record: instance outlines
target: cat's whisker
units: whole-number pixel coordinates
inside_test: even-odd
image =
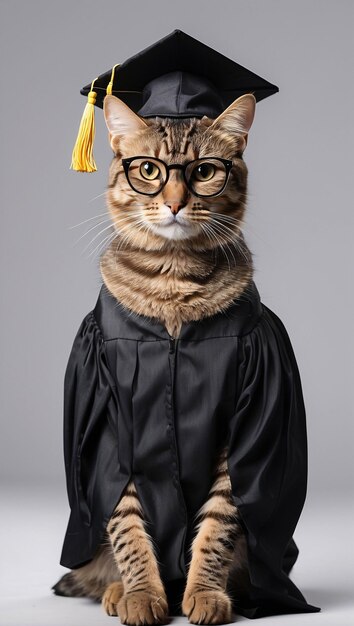
[[[213,244],[213,240],[210,236],[206,229],[205,230],[204,225],[202,222],[200,225],[203,231],[212,245],[211,251],[214,252],[215,250],[215,248]]]
[[[241,254],[245,260],[246,262],[248,259],[248,257],[245,252],[244,246],[241,245],[241,241],[242,241],[238,235],[238,233],[233,230],[227,225],[223,224],[218,221],[218,218],[212,218],[211,221],[215,223],[214,224],[218,223],[219,229],[224,229],[228,231],[232,234],[232,242],[237,249]],[[236,228],[240,231],[239,227]]]
[[[213,230],[211,227],[210,223],[204,222],[203,225],[205,228],[216,242],[217,243],[217,247],[220,247],[222,252],[224,255],[227,261],[229,269],[229,272],[231,269],[229,259],[225,250],[224,251],[224,246],[217,235]]]
[[[226,259],[227,257],[229,271],[231,271],[231,267],[229,258],[226,250],[224,250],[224,246],[226,246],[234,260],[234,264],[236,265],[236,262],[233,254],[230,248],[227,243],[223,242],[224,243],[220,242],[220,244],[219,244],[221,248],[225,253]]]
[[[89,218],[79,223],[72,226],[68,227],[68,229],[72,229],[82,225],[88,222],[99,218],[107,215],[107,210],[106,212]]]
[[[238,223],[241,230],[247,229],[252,235],[256,236],[259,240],[264,242],[264,239],[260,236],[258,231],[252,226],[247,218],[247,212],[242,218],[242,220],[233,216],[213,211],[213,215],[217,215],[220,218],[226,221]],[[248,215],[250,211],[248,208]]]
[[[134,220],[132,224],[129,218],[120,218],[122,219],[117,219],[114,224],[116,230],[119,232],[123,231],[124,229],[126,230],[130,227],[135,230],[137,225],[140,223],[139,220]]]
[[[222,233],[227,230],[231,233],[232,237],[232,242],[235,247],[241,254],[245,260],[247,262],[248,258],[242,246],[241,244],[240,246],[241,241],[237,233],[224,224],[222,225],[215,220],[214,223],[215,227],[218,227],[220,233],[221,232]]]
[[[122,246],[126,239],[127,241],[129,237],[130,224],[124,226],[120,226],[118,232],[117,230],[118,238],[117,245],[115,249],[116,256],[119,250]],[[123,235],[124,231],[128,231],[126,235]]]
[[[146,204],[147,203],[142,203],[134,202],[130,205],[133,206],[143,206],[148,208]]]
[[[212,214],[219,215],[234,220],[240,221],[240,218],[232,214],[230,211],[234,211],[239,209],[241,207],[245,208],[245,205],[242,203],[236,203],[232,205],[226,205],[221,203],[219,204],[214,204],[210,206],[210,211]],[[222,209],[222,212],[218,211],[218,207]]]
[[[235,246],[235,242],[233,237],[231,242],[225,234],[225,232],[223,228],[218,228],[218,226],[214,223],[215,224],[210,224],[211,228],[218,233],[222,235],[226,236],[227,240],[223,242],[223,245],[226,246],[229,251],[231,256],[232,256],[234,263],[235,266],[237,266],[237,262],[233,253],[232,249],[231,244]]]
[[[93,251],[98,247],[105,241],[109,239],[115,232],[115,231],[111,232],[110,232],[101,239],[97,244]],[[89,257],[91,253],[92,255],[92,250],[89,254]],[[85,250],[84,248],[83,253]]]
[[[98,244],[98,245],[90,254],[89,252],[88,258],[92,257],[91,258],[91,260],[93,260],[100,257],[101,256],[100,251],[106,248],[106,243],[107,245],[112,241],[113,241],[115,236],[111,236],[111,240],[109,237]]]
[[[133,202],[128,205],[129,206],[122,205],[118,206],[113,204],[111,207],[111,210],[117,210],[131,212],[131,211],[133,207],[135,208],[146,207],[146,204],[144,203],[139,203]],[[138,212],[141,214],[141,211]]]
[[[237,236],[237,231],[231,228],[229,224],[226,224],[221,221],[218,220],[220,219],[216,217],[212,217],[210,220],[210,221],[212,224],[216,224],[221,228],[226,230],[231,233],[233,237]],[[240,230],[238,226],[237,225],[237,229]]]
[[[141,214],[137,212],[130,211],[127,215],[125,215],[114,218],[113,222],[117,222],[120,220],[126,220],[133,217],[141,218]]]
[[[133,218],[136,219],[136,218],[141,219],[141,212],[139,211],[135,211],[129,210],[129,212],[125,215],[114,216],[112,219],[112,223],[117,223],[121,221],[128,220]]]
[[[107,191],[106,189],[104,192],[96,196],[89,200],[90,203],[106,195]]]
[[[103,249],[104,248],[112,243],[117,236],[118,238],[118,234],[115,230],[114,232],[105,237],[104,240],[97,245],[92,252],[90,252],[89,256],[91,256],[94,258],[99,255]],[[97,255],[95,253],[97,250]]]
[[[121,231],[128,230],[128,233],[122,237],[119,238],[115,250],[116,267],[117,266],[117,262],[118,254],[119,251],[122,247],[126,240],[129,241],[129,230],[127,227],[123,227],[122,226]],[[146,223],[142,220],[139,221],[137,225],[138,226],[137,230],[148,230]],[[134,231],[135,229],[135,223],[134,225]]]
[[[243,242],[236,241],[235,244],[236,247],[240,253],[243,257],[247,264],[250,260],[250,258],[249,253],[247,256],[247,248],[245,243]]]
[[[242,225],[243,221],[238,218],[234,217],[235,216],[228,215],[214,211],[211,211],[211,215],[212,217],[215,216],[219,218],[219,219],[223,219],[228,222],[232,223],[236,223],[238,225]]]
[[[98,238],[101,234],[111,228],[114,228],[113,224],[111,223],[103,229],[93,237],[89,243],[85,246],[84,251]]]
[[[225,229],[217,224],[211,220],[208,225],[215,231],[222,235],[225,235]],[[229,250],[234,260],[235,265],[236,267],[237,263],[231,248],[230,247],[228,242],[227,241],[223,243]],[[231,229],[227,229],[234,235],[235,234]],[[234,241],[231,242],[234,243]]]
[[[224,220],[224,216],[221,214],[216,213],[212,212],[210,217],[211,221],[214,221],[218,223],[226,226],[232,229],[233,229],[234,234],[236,234],[241,231],[242,232],[243,223],[242,221],[235,218],[229,219],[226,215]]]
[[[101,225],[99,224],[106,222],[104,221],[112,220],[112,216],[106,210],[104,213],[95,215],[95,216],[90,217],[72,226],[68,227],[69,230],[76,228],[89,222],[93,220],[98,219],[102,217],[106,217],[107,219],[106,220],[102,220],[98,225]],[[140,215],[140,211],[132,211],[130,207],[129,208],[129,214],[130,216],[135,215]],[[93,228],[97,226],[96,224]],[[139,206],[141,205],[136,205]],[[86,231],[89,232],[91,231]]]
[[[110,218],[105,220],[103,220],[97,224],[96,224],[80,236],[78,240],[76,241],[74,245],[75,245],[91,232],[97,228],[105,224],[107,224],[107,222],[111,222]],[[103,232],[102,230],[101,232]]]
[[[229,216],[224,216],[221,214],[216,214],[216,219],[231,226],[236,226],[242,233],[246,225],[246,221],[243,217],[242,220],[240,220],[236,218],[231,218],[230,220]]]

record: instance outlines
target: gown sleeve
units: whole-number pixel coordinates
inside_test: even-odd
[[[70,527],[76,527],[79,521],[90,527],[91,521],[91,512],[88,500],[91,492],[91,500],[94,488],[93,481],[98,469],[98,465],[101,461],[97,455],[103,446],[98,444],[102,439],[101,434],[110,420],[113,425],[115,411],[112,391],[113,385],[110,373],[106,361],[103,338],[92,311],[84,318],[75,337],[65,372],[64,383],[64,454],[67,489],[71,513],[71,520]]]
[[[263,304],[262,314],[253,330],[239,339],[238,375],[236,408],[229,425],[228,466],[234,502],[238,508],[247,539],[251,589],[243,614],[251,618],[274,614],[318,611],[319,609],[308,604],[299,590],[287,575],[297,557],[298,551],[292,537],[305,500],[307,481],[307,442],[305,412],[301,384],[297,364],[287,332],[279,318]]]

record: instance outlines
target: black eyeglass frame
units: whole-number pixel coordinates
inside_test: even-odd
[[[231,169],[233,164],[232,160],[225,159],[218,157],[204,157],[190,161],[184,164],[167,164],[161,159],[155,157],[142,155],[122,159],[122,164],[129,185],[135,192],[142,195],[155,196],[159,194],[168,182],[169,178],[169,173],[171,169],[180,169],[182,172],[184,181],[187,187],[195,196],[203,198],[214,197],[220,195],[226,187]],[[185,174],[186,168],[193,163],[201,162],[213,159],[222,162],[226,171],[225,181],[222,187],[217,193],[213,194],[205,195],[197,193],[188,182]],[[166,169],[167,174],[166,179],[161,187],[157,192],[149,193],[137,190],[132,184],[129,178],[128,172],[131,162],[138,159],[142,159],[156,161],[162,163]]]

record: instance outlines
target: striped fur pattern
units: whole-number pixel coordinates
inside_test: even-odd
[[[64,575],[52,588],[56,595],[71,597],[87,597],[97,601],[101,601],[103,595],[109,584],[120,580],[120,575],[114,560],[109,540],[104,545],[100,546],[94,559],[87,564]]]
[[[168,619],[168,606],[164,587],[159,574],[159,567],[154,545],[144,526],[144,515],[132,480],[128,485],[107,526],[107,544],[101,547],[93,560],[88,564],[65,575],[53,588],[57,595],[88,597],[101,601],[104,609],[108,615],[118,615],[122,623],[131,625],[165,623]],[[191,624],[217,624],[231,622],[233,601],[247,591],[248,577],[246,541],[239,520],[237,508],[232,501],[230,477],[227,472],[226,446],[220,456],[208,498],[196,517],[195,536],[191,547],[187,581],[181,609]],[[235,597],[235,590],[240,593]]]
[[[100,268],[103,279],[110,292],[127,308],[139,314],[157,318],[167,329],[171,336],[178,337],[182,323],[213,315],[225,309],[246,290],[253,276],[252,256],[243,238],[242,229],[247,197],[247,168],[243,160],[249,129],[253,120],[255,99],[249,94],[237,100],[214,121],[207,118],[174,120],[166,118],[143,120],[112,95],[105,98],[105,115],[114,156],[110,169],[107,202],[113,232],[108,237],[108,246],[101,258]],[[54,587],[55,594],[85,596],[101,601],[108,615],[118,615],[122,623],[134,625],[164,623],[168,616],[168,606],[154,546],[144,526],[144,515],[132,480],[121,498],[107,527],[107,540],[90,563],[65,575]],[[215,470],[214,481],[208,498],[197,516],[182,610],[191,623],[199,624],[231,622],[233,594],[247,592],[248,578],[246,542],[232,496],[225,447]],[[197,198],[186,188],[180,170],[171,170],[170,179],[161,192],[153,198],[138,194],[131,189],[125,177],[121,159],[139,155],[156,157],[168,163],[182,163],[209,155],[232,160],[233,165],[226,188],[219,196],[211,198]],[[171,219],[171,213],[177,213],[176,221]]]
[[[232,601],[227,592],[228,579],[232,571],[245,569],[247,565],[244,535],[238,517],[238,512],[231,495],[231,485],[227,470],[226,447],[220,457],[208,499],[197,515],[196,534],[191,547],[191,556],[186,587],[182,605],[182,610],[191,623],[226,623],[232,620]],[[103,605],[108,615],[119,615],[121,622],[129,624],[149,623],[164,623],[168,618],[168,605],[152,541],[144,527],[144,516],[133,482],[130,482],[109,523],[107,529],[116,563],[121,576],[121,582],[110,584],[103,597]]]
[[[222,451],[215,473],[213,484],[207,500],[197,515],[196,534],[191,547],[191,556],[186,587],[183,599],[182,610],[191,623],[229,623],[232,619],[232,600],[227,591],[230,574],[245,570],[247,566],[247,560],[244,534],[239,519],[238,511],[232,499],[231,484],[227,469],[227,448]]]
[[[254,96],[242,97],[214,122],[208,118],[198,119],[181,119],[157,118],[142,120],[112,95],[111,105],[105,107],[106,120],[111,132],[111,142],[115,155],[111,164],[106,199],[113,228],[107,249],[101,258],[100,266],[103,280],[113,295],[126,307],[139,314],[154,317],[164,324],[171,335],[177,337],[182,323],[212,315],[225,308],[246,289],[252,277],[252,258],[241,232],[247,199],[247,169],[243,156],[247,135],[245,130],[250,126],[254,104]],[[196,197],[186,186],[180,170],[171,170],[168,182],[157,196],[151,197],[136,193],[128,184],[121,160],[135,155],[156,157],[170,164],[180,164],[203,157],[212,156],[232,160],[233,165],[226,188],[219,196],[207,198]],[[135,132],[123,135],[119,120]],[[173,205],[180,207],[174,220],[171,214]],[[245,109],[245,97],[250,110]],[[234,132],[229,131],[233,121]]]
[[[112,547],[113,554],[121,577],[124,593],[116,604],[116,600],[119,593],[119,587],[116,583],[109,587],[103,597],[103,605],[109,615],[119,615],[122,623],[136,624],[143,623],[161,623],[168,617],[168,608],[166,594],[160,576],[154,548],[152,541],[144,527],[144,514],[138,498],[134,484],[132,480],[128,485],[108,524],[107,530]]]

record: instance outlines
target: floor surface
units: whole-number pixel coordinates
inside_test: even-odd
[[[51,587],[66,570],[58,565],[61,547],[68,517],[68,506],[63,489],[23,487],[4,487],[1,494],[0,577],[0,626],[111,626],[120,620],[105,615],[100,606],[84,599],[63,598],[52,595]],[[354,550],[353,546],[354,506],[346,497],[328,500],[323,497],[307,502],[294,536],[300,550],[300,555],[291,577],[310,603],[322,608],[321,613],[268,617],[252,621],[239,617],[236,621],[263,626],[354,626]],[[187,618],[175,617],[171,623],[188,624]]]

